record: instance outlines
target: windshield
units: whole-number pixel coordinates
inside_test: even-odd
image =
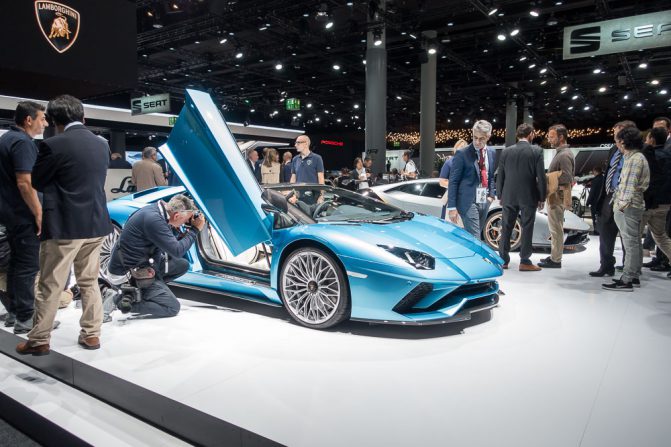
[[[284,185],[271,188],[286,195],[290,207],[294,207],[317,222],[350,222],[383,223],[411,219],[413,214],[381,202],[347,190],[319,185]]]

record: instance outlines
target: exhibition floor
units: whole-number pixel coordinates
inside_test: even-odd
[[[511,269],[502,277],[500,306],[470,322],[426,327],[374,326],[350,321],[330,331],[315,331],[292,324],[284,310],[222,297],[221,304],[235,309],[218,308],[186,300],[178,317],[164,320],[126,320],[117,311],[114,322],[103,326],[102,350],[85,352],[76,345],[79,310],[72,307],[59,312],[60,328],[54,332],[51,349],[272,440],[290,446],[544,446],[616,447],[669,445],[671,433],[671,309],[671,282],[661,273],[644,272],[641,288],[629,293],[602,291],[600,279],[587,277],[587,272],[597,267],[598,239],[593,236],[585,251],[564,255],[564,269],[530,273],[517,272],[519,254],[512,254]],[[0,379],[0,391],[42,395],[41,406],[60,398],[47,388],[54,386],[54,380],[18,380],[27,368],[0,355],[3,375]],[[129,416],[108,412],[107,421],[122,421]],[[195,292],[179,289],[179,296],[193,298]],[[167,439],[156,444],[177,445],[180,441]],[[536,262],[548,254],[536,253],[532,259]],[[77,423],[66,427],[77,435]]]

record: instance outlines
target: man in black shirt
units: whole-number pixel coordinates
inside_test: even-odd
[[[41,232],[42,218],[42,208],[36,191],[31,185],[33,168],[39,151],[32,138],[41,134],[48,125],[45,116],[45,107],[32,101],[25,101],[18,104],[15,113],[15,125],[0,138],[0,221],[6,226],[11,255],[7,273],[7,292],[2,302],[8,313],[4,326],[14,326],[14,333],[20,334],[28,332],[32,326],[35,296],[35,279],[39,269],[39,241],[38,236]]]

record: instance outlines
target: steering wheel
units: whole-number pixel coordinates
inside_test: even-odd
[[[320,217],[321,213],[325,211],[331,203],[331,201],[325,201],[319,204],[318,204],[313,213],[313,218],[316,219]]]

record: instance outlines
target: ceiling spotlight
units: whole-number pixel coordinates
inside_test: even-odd
[[[542,85],[545,85],[547,82],[547,80],[543,80],[539,83]]]
[[[227,42],[227,38],[224,38],[220,40],[220,44],[223,44]]]
[[[643,104],[640,102],[639,101],[636,105],[636,107],[642,107]]]
[[[572,98],[572,100],[576,100],[580,97],[577,95],[573,95]]]
[[[569,106],[568,109],[569,110],[573,110],[574,107],[573,106]]]
[[[629,95],[627,94],[626,93],[623,97],[624,100],[628,100],[629,99]]]
[[[329,29],[333,27],[334,23],[333,21],[329,20],[325,25],[325,29]]]
[[[650,83],[653,85],[657,85],[659,84],[659,80],[654,79],[654,81],[653,79]]]
[[[506,36],[502,31],[498,33],[497,38],[500,41],[504,41],[506,40]]]
[[[597,67],[593,69],[593,74],[600,74],[602,71],[603,70],[599,67]]]
[[[175,2],[174,1],[171,5],[171,8],[174,10],[179,10],[179,5]]]
[[[498,9],[498,7],[494,6],[489,10],[488,15],[489,16],[491,16],[497,13]]]
[[[281,63],[277,63],[275,66],[275,69],[278,70],[282,70],[283,66]]]
[[[510,32],[510,36],[514,37],[515,36],[519,34],[520,32],[519,28],[515,28]]]
[[[602,93],[606,91],[608,89],[604,86],[601,87],[597,90]]]
[[[153,14],[152,10],[147,10],[147,13],[146,13],[148,17],[154,17],[154,12]]]
[[[241,59],[243,56],[244,55],[242,51],[238,51],[237,53],[236,51],[235,58],[237,59]]]
[[[525,61],[527,58],[528,57],[524,55],[520,57],[519,60],[521,62]]]
[[[375,29],[373,32],[373,42],[375,46],[379,46],[383,43],[382,38],[382,33],[379,29]]]
[[[562,91],[566,91],[568,88],[568,86],[566,85],[562,86],[561,89]]]
[[[587,111],[590,110],[590,106],[587,105],[583,107],[583,110]]]
[[[305,106],[308,108],[312,108],[312,103],[309,103]]]
[[[358,109],[359,107],[359,105],[358,104],[354,104],[353,107],[354,109]]]
[[[402,97],[397,95],[396,98],[397,100],[401,100],[402,98]]]
[[[558,24],[558,21],[554,15],[555,14],[551,14],[546,23],[548,27],[549,26],[554,26]]]
[[[540,15],[540,10],[536,8],[534,8],[530,10],[529,13],[532,17],[539,17]]]
[[[659,91],[659,94],[661,95],[665,95],[669,92],[665,89],[663,89]]]
[[[647,69],[648,67],[648,63],[647,59],[641,59],[641,60],[638,65],[638,68],[643,69]]]
[[[542,75],[543,74],[547,72],[547,68],[543,67],[545,68],[543,68],[539,71]]]
[[[535,65],[537,64],[533,63],[529,65],[528,68],[531,69],[535,68],[537,66]]]
[[[338,69],[339,71],[341,67],[339,66],[341,65],[335,64],[332,67],[333,69],[337,71]]]

